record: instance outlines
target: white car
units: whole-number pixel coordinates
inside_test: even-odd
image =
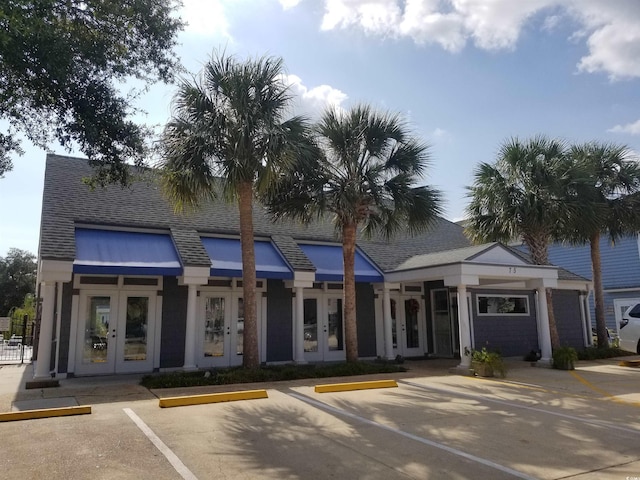
[[[626,310],[620,323],[620,348],[624,350],[640,354],[640,303],[630,307]]]

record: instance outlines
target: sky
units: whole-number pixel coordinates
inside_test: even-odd
[[[180,15],[188,24],[179,37],[180,46],[175,50],[188,72],[197,73],[216,49],[246,59],[266,55],[283,57],[286,67],[285,80],[297,96],[294,112],[316,118],[328,106],[346,109],[358,103],[368,103],[380,110],[399,113],[406,118],[414,134],[430,145],[431,164],[422,183],[441,189],[445,202],[444,217],[454,221],[463,218],[467,202],[466,187],[472,184],[474,170],[480,162],[494,162],[501,143],[515,136],[524,139],[541,134],[575,143],[594,141],[627,145],[633,151],[640,152],[640,0],[184,0]],[[37,254],[46,152],[24,142],[25,155],[14,159],[14,169],[0,180],[0,257],[13,247]],[[147,111],[137,119],[150,125],[163,125],[170,117],[175,86],[154,85],[135,105]],[[50,152],[69,154],[58,145],[49,145]]]

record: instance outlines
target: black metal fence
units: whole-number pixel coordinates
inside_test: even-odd
[[[26,315],[21,321],[12,321],[11,329],[8,333],[8,338],[0,335],[0,364],[18,364],[31,362],[33,354],[33,338],[34,322],[29,321]]]

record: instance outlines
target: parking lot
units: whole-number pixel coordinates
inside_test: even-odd
[[[269,399],[162,409],[158,407],[158,396],[219,391],[221,387],[202,387],[194,389],[148,391],[131,380],[119,384],[117,379],[70,379],[62,382],[62,387],[22,394],[40,397],[67,397],[81,404],[93,404],[92,415],[0,423],[3,441],[0,478],[184,479],[280,479],[347,478],[370,479],[410,478],[475,479],[540,478],[619,479],[640,478],[640,370],[618,366],[616,361],[580,362],[575,373],[532,367],[522,362],[512,365],[507,379],[481,379],[448,374],[446,369],[429,371],[418,366],[406,373],[383,376],[397,379],[399,388],[319,394],[314,392],[312,380],[265,385],[252,384],[246,388],[267,388]]]

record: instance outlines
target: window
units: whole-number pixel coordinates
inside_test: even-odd
[[[477,295],[477,307],[478,315],[490,315],[494,316],[501,315],[528,315],[529,313],[528,297],[524,295],[503,296],[499,295]]]

